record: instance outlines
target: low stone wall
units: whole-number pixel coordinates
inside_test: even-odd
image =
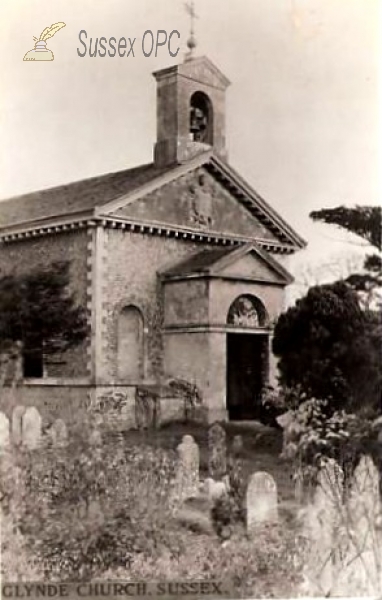
[[[86,380],[63,380],[46,379],[42,380],[31,380],[17,385],[0,387],[0,409],[10,420],[16,406],[35,407],[41,415],[43,428],[49,427],[56,419],[62,419],[68,428],[82,420],[86,413],[91,413],[98,417],[99,422],[113,429],[120,430],[157,428],[172,421],[208,420],[201,402],[192,402],[193,388],[188,389],[185,382],[171,382],[171,385],[162,385],[150,383],[138,386],[120,385],[109,385],[95,386]]]
[[[58,419],[63,419],[68,426],[78,421],[86,413],[90,398],[92,393],[94,393],[94,388],[88,383],[84,381],[74,381],[68,382],[63,381],[59,383],[54,381],[34,382],[24,383],[18,386],[3,386],[0,390],[0,409],[11,419],[14,407],[21,405],[27,407],[34,406],[39,412],[42,418],[43,425],[48,425]]]

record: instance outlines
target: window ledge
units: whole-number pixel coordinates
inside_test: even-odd
[[[87,378],[58,378],[44,377],[42,378],[24,378],[22,382],[23,386],[51,386],[62,387],[66,386],[79,387],[91,386],[91,380]]]

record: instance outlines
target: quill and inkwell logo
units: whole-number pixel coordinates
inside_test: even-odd
[[[54,60],[54,56],[53,52],[46,47],[46,41],[51,38],[61,29],[67,25],[63,22],[59,22],[49,26],[44,29],[39,38],[33,37],[35,41],[35,48],[31,50],[26,53],[23,59],[25,61],[50,61]]]

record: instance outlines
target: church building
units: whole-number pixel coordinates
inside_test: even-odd
[[[275,383],[276,369],[271,347],[273,326],[284,306],[284,289],[293,279],[286,269],[287,257],[305,246],[305,242],[249,184],[227,162],[226,137],[226,92],[230,82],[207,57],[189,57],[183,63],[154,72],[157,89],[157,136],[152,163],[13,198],[0,203],[0,275],[28,272],[56,261],[70,261],[71,287],[78,303],[86,309],[91,334],[81,345],[59,357],[41,356],[41,364],[32,366],[24,359],[22,380],[16,395],[10,391],[2,396],[3,410],[11,410],[14,404],[35,405],[47,418],[72,417],[93,397],[115,390],[133,399],[135,389],[141,385],[159,385],[172,378],[185,380],[199,388],[208,421],[257,418],[261,410],[261,394],[265,385]]]

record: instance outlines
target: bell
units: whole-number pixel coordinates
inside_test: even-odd
[[[23,59],[25,61],[50,61],[54,60],[53,52],[46,47],[46,41],[39,40],[35,44],[35,49],[31,50],[26,53]]]

